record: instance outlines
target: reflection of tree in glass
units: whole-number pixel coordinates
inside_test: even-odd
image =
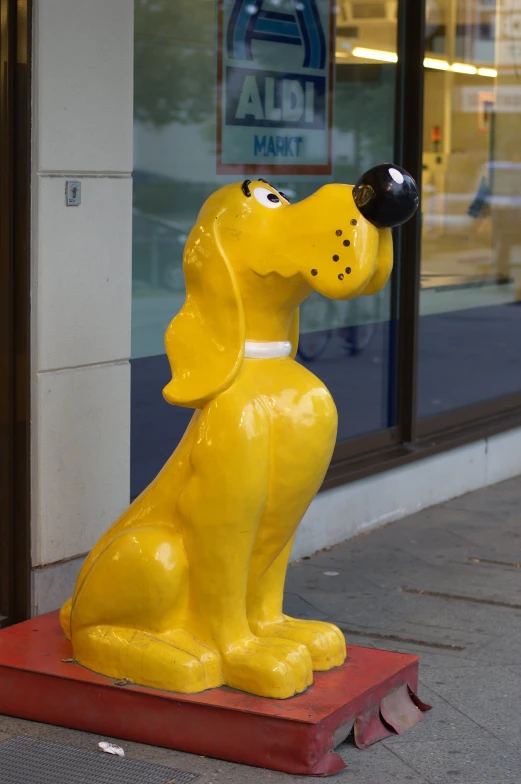
[[[335,102],[335,127],[344,132],[353,131],[355,140],[355,159],[353,163],[359,175],[365,169],[392,156],[394,129],[394,84],[395,66],[348,65],[337,68],[337,94]],[[347,78],[347,69],[351,69],[351,75]],[[370,79],[362,69],[371,74]],[[344,76],[340,69],[345,69]]]
[[[215,32],[215,0],[199,0],[194,4],[193,0],[135,0],[134,103],[134,113],[137,120],[159,127],[176,121],[184,123],[203,122],[213,110],[215,77],[214,38]]]
[[[375,85],[371,89],[366,91],[364,97],[364,118],[367,123],[367,130],[362,139],[362,150],[369,159],[367,165],[371,166],[382,160],[388,160],[392,158],[394,127],[394,75],[391,71],[392,80],[384,80],[381,84]]]

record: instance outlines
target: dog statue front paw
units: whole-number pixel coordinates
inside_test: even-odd
[[[326,671],[343,664],[346,658],[346,643],[342,633],[334,624],[318,621],[311,621],[295,619],[285,615],[281,615],[274,619],[250,624],[253,631],[260,637],[275,637],[302,643],[310,653],[314,671]]]
[[[223,655],[224,682],[229,686],[255,695],[279,699],[286,699],[304,691],[313,681],[313,674],[311,657],[306,647],[298,642],[267,637],[262,639],[253,637],[231,645]]]

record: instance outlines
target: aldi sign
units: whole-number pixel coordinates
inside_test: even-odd
[[[218,0],[217,173],[256,173],[260,172],[324,174],[331,174],[331,142],[334,59],[334,17],[333,0]]]

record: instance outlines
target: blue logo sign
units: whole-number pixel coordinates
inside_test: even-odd
[[[309,172],[326,174],[331,172],[331,110],[333,67],[333,0],[218,0],[220,16],[220,66],[218,132],[218,171],[225,173],[241,168],[246,173],[253,170],[248,168],[270,163],[280,171],[299,173]]]
[[[229,66],[226,72],[227,103],[226,108],[226,124],[233,125],[290,128],[322,128],[326,127],[325,106],[326,78],[318,76],[259,70]]]
[[[253,61],[252,40],[258,40],[302,47],[303,55],[302,68],[324,69],[326,61],[326,40],[315,0],[294,0],[292,14],[262,9],[267,0],[235,0],[228,25],[227,34],[228,57],[234,60]]]

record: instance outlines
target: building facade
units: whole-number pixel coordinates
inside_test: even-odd
[[[521,111],[521,15],[507,0],[191,0],[0,0],[1,37],[0,238],[0,615],[4,624],[56,608],[70,593],[83,558],[101,534],[150,481],[175,448],[192,412],[167,405],[160,392],[170,376],[163,343],[164,330],[183,302],[182,250],[203,199],[224,183],[263,175],[296,201],[329,182],[354,183],[371,166],[390,160],[411,172],[421,186],[421,210],[395,235],[395,267],[391,282],[383,293],[345,303],[313,296],[302,306],[299,359],[332,390],[339,412],[338,444],[322,490],[303,520],[292,556],[296,558],[422,508],[521,472],[521,153],[518,130]]]

